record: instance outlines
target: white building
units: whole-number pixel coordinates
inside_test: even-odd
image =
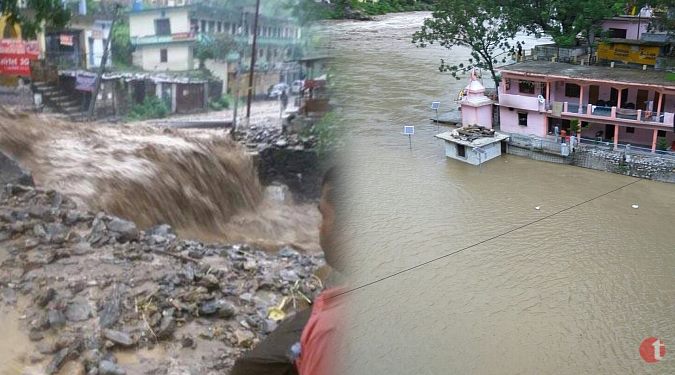
[[[196,37],[195,30],[191,30],[190,19],[190,7],[185,6],[154,8],[132,11],[129,16],[129,22],[131,42],[136,47],[133,56],[133,64],[147,71],[179,71],[192,70],[194,66],[193,48]]]
[[[493,136],[489,137],[483,137],[473,140],[464,139],[457,130],[453,130],[436,135],[436,137],[445,141],[445,153],[447,157],[474,165],[478,165],[501,155],[505,150],[509,136],[507,135],[495,132]]]

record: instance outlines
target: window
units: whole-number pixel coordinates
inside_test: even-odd
[[[519,81],[519,92],[522,93],[534,94],[534,82],[530,81],[521,81],[523,80]]]
[[[577,98],[580,97],[580,86],[575,84],[566,83],[565,86],[565,96],[568,97],[573,97]]]
[[[466,157],[466,150],[464,145],[457,144],[456,146],[457,148],[457,156],[460,157]]]
[[[222,33],[222,22],[218,21],[217,24],[217,31],[218,33]]]
[[[168,61],[168,54],[167,49],[160,49],[160,62],[164,63]]]
[[[157,19],[154,21],[155,25],[155,34],[160,36],[167,35],[171,35],[170,20],[168,19]]]
[[[616,38],[625,39],[627,35],[627,29],[609,28],[609,38]]]
[[[518,125],[523,126],[527,126],[527,122],[528,114],[525,112],[518,112]]]
[[[626,133],[630,133],[631,134],[635,133],[635,128],[633,127],[627,127],[626,129]]]
[[[658,130],[657,135],[657,137],[666,137],[666,131],[664,130]]]

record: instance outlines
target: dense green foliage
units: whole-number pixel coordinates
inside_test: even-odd
[[[442,59],[440,70],[451,72],[456,78],[458,73],[465,72],[475,67],[489,70],[496,85],[498,81],[494,68],[495,64],[505,61],[505,56],[513,53],[515,46],[509,44],[517,31],[525,31],[538,37],[544,34],[551,36],[558,46],[565,47],[581,44],[579,38],[585,39],[586,44],[592,48],[596,38],[604,35],[600,26],[603,19],[622,14],[628,14],[634,9],[638,11],[647,3],[646,1],[596,0],[439,0],[435,2],[432,17],[426,20],[420,30],[413,35],[413,42],[422,48],[429,44],[437,43],[449,49],[455,46],[467,47],[471,49],[471,58],[468,65],[447,66]],[[672,30],[672,20],[661,16],[654,23],[658,29]],[[658,10],[664,11],[671,0],[657,0],[650,3]]]
[[[227,109],[230,107],[230,103],[233,99],[226,95],[214,100],[209,101],[209,108],[212,110],[217,111],[225,109]]]
[[[489,0],[438,0],[431,18],[426,19],[421,29],[413,35],[412,41],[419,47],[425,47],[430,44],[437,43],[449,49],[455,46],[467,47],[471,49],[471,57],[468,65],[447,65],[443,59],[438,70],[449,72],[458,79],[460,74],[475,68],[485,69],[489,71],[496,86],[499,80],[495,70],[495,65],[500,61],[505,61],[506,55],[512,53],[515,47],[508,42],[515,37],[518,27],[507,19],[501,18],[502,10]]]
[[[126,118],[131,121],[166,117],[170,112],[166,103],[159,98],[154,96],[146,96],[146,97],[142,104],[135,104]]]
[[[668,150],[669,146],[669,145],[666,138],[664,137],[659,137],[657,141],[656,148],[659,150],[664,151]]]
[[[23,37],[28,39],[34,38],[41,27],[43,20],[47,27],[61,28],[67,24],[70,18],[70,12],[63,7],[61,0],[27,0],[27,9],[19,9],[19,0],[0,0],[0,14],[7,16],[10,23],[21,25]]]
[[[433,8],[434,1],[412,0],[380,0],[376,2],[365,1],[363,2],[352,2],[352,7],[358,10],[362,10],[370,15],[378,15],[387,13],[429,10]]]
[[[339,116],[334,112],[328,112],[318,122],[300,134],[305,137],[313,136],[317,139],[316,148],[320,158],[328,155],[339,147],[342,136],[340,130],[345,128],[339,124]]]
[[[367,0],[363,1],[355,0],[334,0],[329,4],[318,2],[314,0],[287,0],[287,6],[296,17],[300,20],[306,22],[323,19],[339,19],[348,18],[356,13],[367,15],[379,15],[387,13],[411,11],[431,10],[436,0],[381,0],[377,1]]]
[[[120,17],[116,22],[111,32],[112,34],[111,44],[112,60],[114,65],[118,67],[121,66],[130,66],[132,63],[132,54],[133,48],[131,44],[128,19],[127,17]]]
[[[233,52],[244,53],[246,50],[246,46],[236,42],[230,34],[217,34],[215,35],[203,35],[201,40],[195,45],[194,55],[199,61],[199,68],[204,70],[204,64],[206,60],[211,59],[226,60],[228,55]]]

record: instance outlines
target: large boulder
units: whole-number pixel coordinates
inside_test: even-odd
[[[31,173],[20,166],[17,161],[0,151],[0,186],[3,186],[7,184],[34,186],[34,182]]]

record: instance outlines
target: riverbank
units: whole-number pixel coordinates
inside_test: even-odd
[[[375,16],[381,16],[389,14],[414,12],[423,11],[429,11],[433,10],[433,4],[420,1],[413,4],[402,4],[398,1],[386,0],[381,0],[374,2],[359,2],[351,4],[345,4],[337,5],[331,4],[311,5],[309,6],[322,7],[314,14],[323,19],[344,20],[373,21]]]

